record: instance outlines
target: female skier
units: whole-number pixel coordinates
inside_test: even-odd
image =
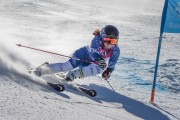
[[[83,78],[91,76],[94,76],[98,74],[102,74],[102,78],[106,80],[109,78],[114,69],[118,59],[120,55],[120,50],[118,46],[119,32],[117,28],[115,26],[111,25],[106,25],[105,28],[104,26],[100,32],[98,29],[93,32],[94,38],[93,38],[90,46],[85,46],[75,51],[70,59],[64,63],[45,63],[39,67],[34,69],[33,73],[38,76],[44,75],[47,74],[51,74],[55,73],[64,72],[66,73],[65,78],[65,80],[70,81],[72,81],[77,78]]]

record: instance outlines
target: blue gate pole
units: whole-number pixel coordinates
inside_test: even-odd
[[[159,61],[161,46],[163,33],[160,33],[159,42],[158,46],[158,50],[156,59],[156,63],[154,75],[153,86],[152,85],[151,97],[150,102],[153,103],[154,99],[155,92],[156,80],[158,68]]]

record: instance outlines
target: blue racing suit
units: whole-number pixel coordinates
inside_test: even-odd
[[[116,45],[115,45],[110,49],[106,50],[105,48],[104,50],[104,43],[101,38],[101,36],[97,35],[93,38],[93,39],[90,46],[85,46],[77,50],[73,53],[72,58],[77,58],[83,60],[89,61],[89,62],[85,62],[73,59],[71,59],[69,60],[74,68],[77,67],[82,67],[90,65],[92,63],[88,63],[90,62],[94,62],[98,60],[99,59],[103,59],[107,61],[108,62],[107,65],[107,69],[108,67],[111,73],[113,71],[120,55],[120,50],[118,46]]]

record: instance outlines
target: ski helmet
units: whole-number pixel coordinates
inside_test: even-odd
[[[119,32],[117,28],[115,26],[111,25],[106,25],[106,26],[102,28],[101,33],[101,38],[104,39],[105,37],[110,38],[119,39]]]

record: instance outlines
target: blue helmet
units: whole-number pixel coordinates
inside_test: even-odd
[[[101,33],[102,34],[100,34],[102,39],[106,38],[104,37],[110,38],[119,39],[119,32],[117,28],[115,26],[111,25],[106,25],[106,26],[102,28]]]

